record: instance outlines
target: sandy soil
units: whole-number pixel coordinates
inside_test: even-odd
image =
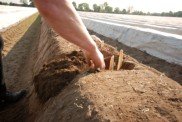
[[[4,42],[3,59],[4,67],[5,81],[9,90],[13,91],[17,91],[21,89],[29,89],[31,81],[32,81],[32,66],[30,66],[34,63],[32,61],[32,57],[34,54],[34,44],[36,44],[39,34],[40,22],[40,18],[37,18],[39,14],[36,14],[23,21],[17,25],[12,27],[7,30],[3,32],[1,32],[2,37],[3,35]],[[14,121],[19,120],[24,121],[26,117],[27,111],[27,107],[26,103],[27,103],[28,96],[24,99],[16,104],[10,106],[6,109],[2,111],[0,111],[0,121]]]
[[[63,88],[58,85],[59,90],[55,87],[56,91],[52,90],[56,95],[51,96],[47,101],[41,104],[42,108],[37,110],[32,111],[33,113],[36,111],[36,115],[34,117],[36,121],[76,121],[80,122],[87,121],[119,121],[117,122],[126,121],[169,121],[173,122],[181,120],[181,101],[182,96],[181,91],[181,86],[177,83],[156,70],[146,66],[138,62],[138,61],[127,55],[125,55],[125,61],[131,61],[135,64],[134,68],[130,70],[126,68],[119,71],[108,71],[108,70],[100,72],[90,72],[86,70],[83,72],[75,75],[75,73],[69,74],[71,79],[65,79],[62,75],[62,71],[64,71],[64,68],[60,69],[56,69],[52,66],[52,61],[47,62],[45,67],[49,68],[43,68],[37,76],[40,79],[38,82],[46,89],[54,89],[50,85],[46,85],[53,81],[57,85],[57,79],[61,79],[59,81],[61,84],[64,80],[65,83],[70,82]],[[66,45],[66,40],[56,37],[62,45],[62,49],[66,48],[67,52],[62,54],[72,53],[74,48],[70,48],[70,47]],[[58,60],[53,61],[59,68],[59,66],[64,58],[59,56]],[[71,71],[74,70],[77,64],[72,64]],[[105,51],[111,52],[111,49],[106,46]],[[54,34],[50,34],[49,37],[55,38]],[[54,73],[52,70],[48,70],[51,67],[55,69]],[[43,96],[50,95],[45,92]],[[38,94],[43,90],[37,90]],[[41,79],[46,77],[47,80],[41,80]],[[42,97],[38,96],[38,99],[42,99]],[[70,71],[70,68],[67,68],[67,71]],[[51,79],[48,79],[48,74]],[[35,82],[38,80],[34,79]],[[31,104],[32,106],[36,104]]]
[[[100,121],[110,121],[114,122],[131,121],[158,121],[162,122],[166,121],[175,122],[180,122],[182,119],[182,88],[179,84],[181,79],[181,67],[171,64],[166,64],[165,62],[140,52],[137,53],[137,50],[128,48],[122,45],[123,44],[114,43],[109,39],[98,35],[106,42],[123,49],[126,53],[124,57],[125,61],[130,61],[134,66],[133,68],[129,69],[125,67],[118,71],[110,71],[106,70],[101,72],[90,70],[88,67],[83,54],[78,47],[74,46],[59,36],[43,22],[40,30],[40,19],[36,19],[37,15],[35,15],[21,23],[15,27],[11,28],[2,34],[5,41],[4,58],[4,62],[6,81],[10,89],[14,91],[23,88],[29,89],[29,93],[25,99],[15,104],[0,112],[0,121],[35,121],[42,122],[53,121],[51,122],[60,121],[64,122],[67,121],[71,122],[74,121],[78,122],[91,121],[97,122]],[[104,51],[112,49],[107,45],[105,45]],[[154,68],[148,67],[153,66]],[[144,64],[141,63],[142,60]]]

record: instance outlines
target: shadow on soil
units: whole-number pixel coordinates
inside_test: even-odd
[[[15,86],[8,86],[11,92],[12,91],[19,91],[17,90],[24,88],[25,90],[25,86],[28,87],[26,81],[22,83],[18,83],[20,82],[19,76],[23,75],[22,74],[18,74],[20,69],[21,69],[21,66],[26,65],[26,60],[29,56],[29,51],[32,47],[31,46],[32,41],[33,41],[37,38],[37,34],[36,33],[38,32],[40,25],[40,17],[37,17],[36,19],[31,25],[25,33],[21,38],[21,39],[16,42],[18,43],[16,43],[5,57],[3,57],[3,61],[5,65],[5,68],[7,65],[10,69],[9,70],[14,67],[12,66],[17,64],[15,63],[20,60],[22,60],[21,61],[18,67],[17,74],[17,78],[13,80],[17,80],[13,85]],[[26,120],[27,112],[28,114],[27,106],[27,102],[28,98],[27,97],[17,103],[13,104],[8,106],[2,110],[0,110],[0,121],[3,122],[10,122],[17,121],[22,122]],[[18,53],[20,50],[26,52],[23,52],[22,56],[18,56],[18,58],[17,57]],[[5,64],[10,60],[11,62],[12,58],[14,63],[16,64]],[[7,31],[11,30],[11,28],[7,30]],[[16,33],[16,32],[12,32],[12,33]],[[20,22],[18,25],[21,24]],[[19,57],[21,59],[18,59]],[[24,21],[26,21],[25,19]],[[23,48],[22,46],[23,44]],[[18,33],[18,30],[17,32]],[[29,44],[31,45],[28,45]]]
[[[89,31],[91,35],[95,35],[102,39],[106,43],[111,45],[115,47],[119,50],[122,49],[125,53],[129,55],[135,59],[139,62],[155,69],[162,73],[163,73],[168,77],[174,80],[180,84],[181,86],[182,84],[182,66],[174,64],[169,63],[164,60],[158,58],[150,55],[135,48],[132,48],[125,45],[121,43],[116,40],[113,40],[104,36],[101,35],[93,31],[89,30]]]

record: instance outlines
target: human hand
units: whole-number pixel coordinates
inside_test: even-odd
[[[98,48],[94,49],[92,52],[84,51],[84,52],[88,62],[90,63],[90,60],[92,60],[94,65],[93,67],[96,68],[105,69],[104,55],[103,57],[103,55]]]

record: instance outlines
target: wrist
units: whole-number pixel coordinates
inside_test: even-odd
[[[96,41],[91,40],[93,41],[89,41],[91,42],[88,46],[86,50],[87,52],[92,53],[96,52],[98,49],[98,47],[96,43],[94,42]]]

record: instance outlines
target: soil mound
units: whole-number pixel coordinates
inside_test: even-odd
[[[35,87],[35,90],[38,96],[42,102],[46,102],[50,97],[53,97],[61,92],[70,82],[74,80],[74,79],[77,75],[87,71],[91,73],[95,72],[95,70],[90,68],[82,51],[70,51],[70,53],[64,53],[50,60],[41,67],[43,67],[40,71],[34,78],[33,82]],[[109,61],[112,55],[116,56],[115,57],[115,61],[117,62],[119,57],[119,53],[116,48],[106,44],[93,34],[92,37],[97,44],[100,50],[103,54],[105,59],[106,67],[107,70],[109,66]],[[123,64],[121,68],[121,69],[126,70],[133,70],[135,67],[135,63],[131,61],[127,61],[129,60],[125,54]]]
[[[45,102],[46,101],[51,97],[55,96],[56,95],[66,86],[79,74],[86,70],[88,67],[86,60],[84,57],[84,54],[80,51],[81,52],[75,51],[74,51],[69,54],[64,54],[58,58],[56,59],[54,59],[47,64],[44,64],[42,69],[38,75],[36,75],[33,82],[34,82],[35,90],[37,93],[40,99]]]
[[[58,121],[65,122],[106,122],[138,121],[148,121],[155,122],[162,121],[177,122],[182,120],[182,87],[175,81],[167,77],[164,72],[160,72],[140,63],[131,57],[125,54],[122,55],[123,59],[121,70],[106,70],[99,72],[90,72],[90,69],[83,54],[78,47],[70,43],[66,40],[59,36],[43,21],[40,31],[40,36],[32,38],[34,34],[26,33],[31,37],[23,40],[29,40],[33,46],[28,43],[30,54],[22,65],[16,71],[20,70],[17,76],[21,83],[14,83],[11,88],[15,87],[18,88],[23,88],[27,87],[29,89],[29,93],[26,98],[14,107],[10,106],[8,110],[0,113],[0,121],[8,120],[11,121],[26,121],[31,122],[35,121],[40,122],[54,122]],[[115,48],[106,44],[96,36],[91,36],[96,42],[104,56],[104,58],[110,58],[114,56],[117,64],[118,57],[122,53]],[[7,71],[5,71],[10,73],[7,78],[12,78],[15,70],[9,71],[9,64],[16,65],[10,62],[15,60],[22,50],[25,55],[28,51],[24,52],[28,44],[24,42],[25,48],[21,44],[17,47],[19,51],[14,55],[12,54],[6,65]],[[142,59],[152,63],[152,61],[141,56]],[[114,43],[112,39],[109,43]],[[158,66],[163,66],[161,62]],[[7,49],[6,44],[4,49]],[[21,58],[25,56],[20,55]],[[102,39],[106,40],[103,36]],[[17,81],[16,79],[12,81]]]
[[[123,122],[127,121],[132,122],[138,121],[139,122],[159,122],[163,121],[176,122],[180,122],[181,118],[181,102],[180,102],[182,95],[180,92],[181,85],[175,84],[169,79],[164,76],[160,76],[146,69],[144,70],[132,70],[110,71],[104,71],[97,73],[90,73],[92,74],[85,73],[81,75],[75,80],[68,85],[62,92],[47,102],[44,107],[37,116],[36,120],[40,122],[49,121],[56,121],[71,122],[75,121],[80,122],[105,122],[109,121],[114,122]]]

